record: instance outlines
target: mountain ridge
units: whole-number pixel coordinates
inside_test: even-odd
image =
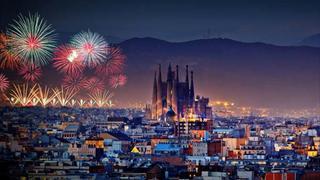
[[[166,74],[166,68],[169,62],[173,64],[179,64],[183,66],[187,64],[195,71],[196,86],[199,94],[210,97],[214,99],[228,99],[242,104],[267,107],[286,107],[286,103],[269,100],[278,98],[282,101],[288,101],[288,107],[295,107],[296,105],[300,107],[313,106],[317,103],[315,100],[318,95],[315,91],[317,78],[317,71],[315,67],[319,68],[320,48],[304,46],[280,46],[269,44],[256,42],[250,43],[242,42],[229,39],[203,39],[184,42],[170,42],[161,40],[154,38],[146,37],[148,38],[133,38],[125,41],[119,44],[128,58],[128,85],[122,89],[139,89],[139,90],[132,90],[138,95],[141,88],[133,88],[135,86],[141,87],[143,93],[135,100],[150,100],[151,96],[152,82],[154,71],[157,70],[156,64],[163,64],[163,73]],[[266,91],[267,95],[265,99],[256,90]],[[274,90],[270,93],[272,86],[280,86],[283,82],[284,88],[274,87],[280,91]],[[290,78],[302,83],[303,85],[296,85]],[[239,89],[240,93],[232,92],[228,89]],[[142,71],[149,76],[143,76],[137,75]],[[247,81],[245,86],[241,85],[244,78]],[[180,69],[181,75],[182,78],[184,70]],[[120,95],[126,93],[120,89]],[[208,81],[208,76],[211,77],[212,82]],[[269,73],[268,76],[260,72]],[[264,84],[259,84],[259,81],[264,82]],[[233,85],[227,85],[230,81]],[[243,92],[248,90],[248,94]],[[140,81],[146,84],[144,86]],[[307,95],[302,92],[308,92]]]
[[[314,107],[319,104],[320,94],[320,75],[319,71],[320,65],[320,48],[316,47],[302,46],[279,46],[270,44],[255,42],[249,43],[237,41],[230,39],[219,38],[194,40],[185,42],[170,42],[154,38],[147,37],[145,38],[132,38],[117,44],[123,51],[127,58],[125,71],[128,76],[128,83],[123,87],[115,89],[114,102],[122,105],[132,104],[137,102],[144,103],[150,103],[152,91],[152,83],[154,72],[158,69],[157,64],[162,64],[162,69],[163,79],[166,79],[167,67],[169,63],[180,66],[180,74],[181,80],[184,80],[185,72],[184,66],[188,64],[190,69],[194,71],[195,87],[196,94],[209,97],[213,100],[228,100],[244,106],[286,108],[307,108]],[[52,82],[52,86],[60,84],[62,76],[50,66],[43,68],[43,75],[41,81],[47,83]],[[13,77],[18,78],[17,73],[11,72],[8,77]]]
[[[297,44],[302,45],[314,47],[320,47],[320,33],[319,33],[312,35],[305,38]]]

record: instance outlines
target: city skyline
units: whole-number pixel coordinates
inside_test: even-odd
[[[0,174],[3,179],[141,179],[239,180],[320,180],[320,1],[284,0],[183,0],[111,0],[101,1],[35,0],[27,1],[5,0],[0,3]]]

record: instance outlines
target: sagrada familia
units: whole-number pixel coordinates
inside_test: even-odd
[[[177,118],[182,117],[186,114],[189,109],[195,112],[200,114],[201,112],[206,113],[209,100],[208,98],[204,98],[200,99],[200,97],[195,97],[194,85],[193,78],[193,71],[189,72],[188,65],[186,65],[186,72],[185,81],[181,81],[179,78],[179,68],[178,64],[175,71],[172,70],[171,64],[169,64],[167,75],[167,80],[165,81],[162,80],[161,66],[159,63],[158,77],[156,71],[155,74],[153,88],[152,98],[151,113],[151,119],[158,119],[170,112],[175,114]],[[190,81],[189,78],[189,73],[190,75]]]

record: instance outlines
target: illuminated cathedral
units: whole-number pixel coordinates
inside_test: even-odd
[[[194,85],[193,78],[193,71],[189,72],[188,65],[186,65],[185,81],[181,81],[179,77],[179,67],[177,64],[174,72],[172,69],[171,64],[169,64],[167,74],[167,78],[164,82],[162,79],[161,65],[159,63],[159,68],[154,77],[152,98],[151,113],[151,119],[158,119],[163,117],[169,113],[177,119],[183,117],[190,112],[197,114],[200,116],[206,116],[206,114],[212,112],[210,107],[208,107],[209,99],[205,98],[195,97]],[[190,80],[188,79],[190,74]]]

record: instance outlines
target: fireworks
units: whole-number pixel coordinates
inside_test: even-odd
[[[76,50],[76,49],[70,46],[64,46],[66,45],[62,46],[56,49],[53,65],[58,71],[68,74],[78,74],[82,72],[84,68],[84,66],[81,59],[79,54]]]
[[[50,102],[53,107],[55,107],[58,103],[57,99],[55,98],[53,98],[51,102]],[[61,92],[56,92],[59,93]]]
[[[88,101],[88,105],[89,107],[93,107],[95,103],[95,101],[91,99],[91,100]]]
[[[37,98],[33,98],[31,102],[32,106],[36,106],[38,104],[39,100]]]
[[[127,80],[127,79],[126,75],[120,74],[118,75],[112,75],[109,80],[110,85],[114,88],[117,88],[118,86],[122,86],[126,84]]]
[[[105,85],[104,84],[100,79],[93,77],[89,79],[84,83],[84,88],[88,90],[90,92],[104,91],[103,90]]]
[[[0,68],[7,68],[13,70],[18,68],[19,64],[19,58],[16,56],[14,54],[11,49],[9,44],[9,40],[7,36],[3,33],[0,33]]]
[[[23,76],[24,79],[28,81],[34,82],[39,79],[42,73],[41,68],[34,65],[24,65],[19,68],[19,72],[18,73]]]
[[[0,91],[3,92],[4,92],[8,89],[9,85],[9,81],[5,75],[4,74],[0,74]]]
[[[8,44],[8,40],[7,36],[3,33],[0,33],[0,49],[1,49],[5,48]]]
[[[113,107],[115,105],[110,99],[107,103],[108,108],[109,107]]]
[[[15,88],[12,89],[10,94],[15,102],[13,103],[15,104],[19,104],[23,106],[26,106],[31,104],[34,98],[36,98],[36,97],[38,90],[36,85],[33,85],[30,89],[28,85],[29,84],[25,84],[19,85],[13,84],[13,87]]]
[[[76,105],[77,101],[73,99],[70,101],[70,105],[73,107]]]
[[[110,47],[101,34],[91,32],[90,30],[81,32],[73,36],[69,44],[60,46],[56,48],[55,34],[53,28],[41,17],[37,14],[30,14],[26,16],[20,15],[8,27],[5,33],[0,33],[0,68],[14,70],[26,81],[33,83],[39,80],[42,74],[42,66],[48,64],[51,59],[53,59],[52,65],[56,70],[65,75],[61,83],[61,88],[50,89],[46,85],[44,88],[35,84],[31,87],[26,84],[19,85],[13,84],[13,88],[10,91],[10,97],[6,97],[12,105],[31,106],[41,105],[43,107],[50,105],[55,106],[59,104],[62,106],[70,106],[91,107],[96,106],[101,107],[106,106],[111,107],[113,103],[109,100],[112,96],[112,94],[104,90],[108,82],[114,88],[122,86],[127,82],[127,78],[123,73],[125,57],[119,48],[115,47]],[[0,73],[0,92],[5,92],[9,87],[9,80],[5,75]],[[82,89],[91,94],[91,100],[78,100],[73,98]],[[86,68],[92,68],[95,72],[93,77],[89,73],[90,78],[85,78],[82,74],[87,73]],[[54,58],[50,57],[54,51]]]
[[[73,75],[67,76],[63,79],[63,85],[66,89],[71,90],[79,91],[84,85],[86,81],[86,79],[80,75],[76,75],[77,74]]]
[[[44,88],[41,88],[40,84],[38,88],[37,98],[40,104],[44,107],[45,107],[55,98],[56,94],[54,93],[50,93],[50,89],[49,88],[45,86]]]
[[[12,98],[7,98],[9,101],[11,106],[14,106],[19,102],[14,99],[16,98],[10,97]]]
[[[76,92],[74,90],[66,89],[62,86],[61,86],[60,90],[59,88],[53,89],[54,92],[56,97],[58,100],[61,106],[67,106],[72,98],[75,96]]]
[[[91,95],[90,96],[97,106],[101,108],[102,107],[107,104],[108,104],[108,102],[113,95],[112,93],[109,93],[109,91],[99,91]]]
[[[47,24],[38,14],[33,15],[29,14],[30,15],[25,17],[21,15],[18,16],[18,20],[14,20],[14,24],[11,24],[7,32],[12,49],[15,54],[20,57],[24,64],[31,64],[37,66],[39,66],[47,64],[53,50],[55,46],[55,42],[54,37],[55,36],[54,31],[51,27],[52,26]]]
[[[109,75],[114,74],[118,74],[122,72],[123,70],[125,59],[126,58],[125,56],[119,48],[113,47],[109,47],[108,54],[105,62],[96,68],[96,73],[99,74]]]
[[[89,66],[90,67],[94,67],[102,63],[105,59],[107,55],[107,51],[106,50],[108,45],[107,43],[101,35],[89,31],[87,32],[82,32],[78,34],[75,35],[72,39],[71,43],[76,49],[79,54],[83,59],[84,64]]]
[[[85,100],[81,99],[80,99],[78,103],[80,107],[84,107],[84,106],[86,102]]]

